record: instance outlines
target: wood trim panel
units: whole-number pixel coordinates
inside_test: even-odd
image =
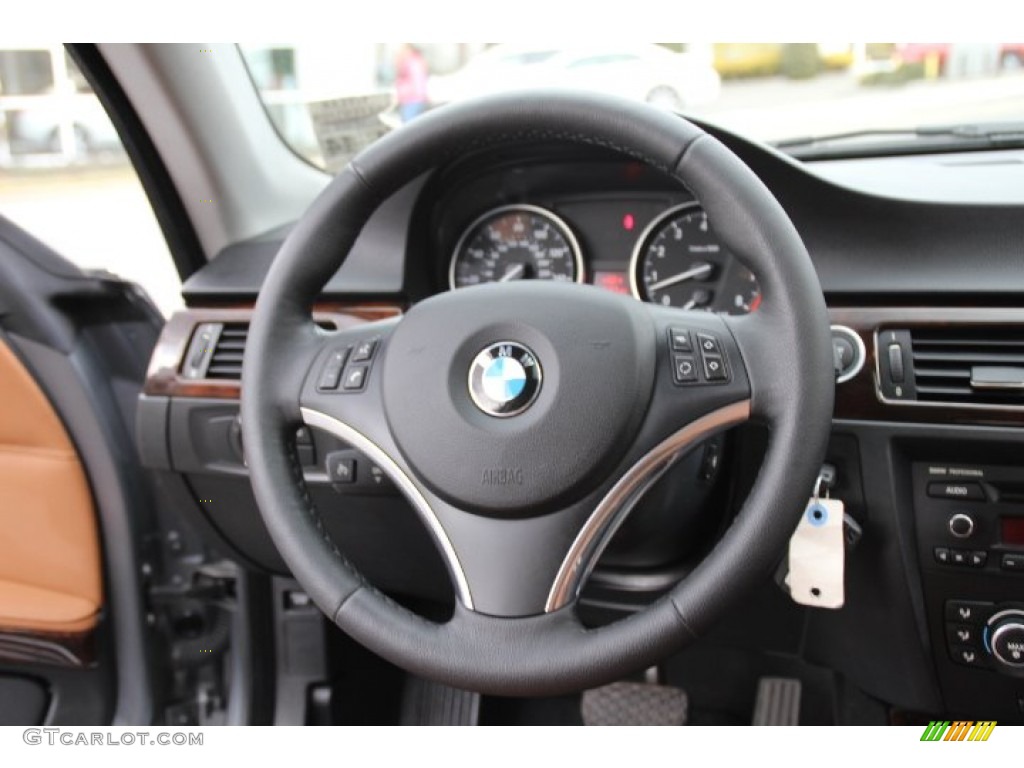
[[[854,379],[837,386],[834,415],[836,419],[893,422],[1004,426],[1024,426],[1024,411],[885,403],[879,399],[876,386],[875,331],[882,328],[938,327],[992,325],[1019,325],[1024,335],[1024,308],[946,307],[843,307],[830,309],[831,323],[849,327],[861,337],[868,355],[864,368]],[[178,374],[194,328],[204,322],[248,322],[252,315],[252,304],[225,308],[190,308],[176,313],[166,324],[152,357],[144,389],[145,394],[184,397],[238,399],[241,385],[235,381],[185,379]],[[394,304],[361,304],[323,303],[314,307],[314,319],[333,320],[341,329],[400,315],[404,308]]]
[[[241,385],[236,381],[201,379],[186,379],[179,374],[194,328],[199,324],[208,322],[223,323],[250,322],[253,311],[252,304],[226,308],[189,308],[175,313],[165,325],[151,358],[144,387],[144,394],[182,397],[239,399]],[[390,318],[402,314],[402,307],[392,304],[356,304],[322,303],[314,306],[313,319],[333,321],[340,330],[366,323]]]
[[[870,307],[866,308],[831,308],[830,313],[832,323],[849,327],[862,338],[867,352],[867,359],[863,370],[854,378],[836,387],[835,418],[840,419],[916,423],[930,423],[995,426],[1024,426],[1024,411],[993,408],[968,408],[935,404],[894,404],[882,402],[877,393],[878,370],[875,353],[875,333],[877,329],[900,328],[938,328],[982,326],[1019,326],[1024,336],[1024,308],[946,307],[938,308],[916,307]]]

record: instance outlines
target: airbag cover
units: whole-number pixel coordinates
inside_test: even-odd
[[[559,508],[590,491],[621,457],[639,425],[651,395],[655,366],[654,325],[638,302],[588,286],[526,281],[519,283],[473,287],[435,296],[415,306],[394,331],[386,350],[383,371],[383,399],[388,422],[399,449],[424,484],[447,501],[466,510],[498,515],[530,516]],[[504,419],[487,414],[474,403],[469,390],[469,371],[477,355],[493,343],[513,341],[532,350],[543,372],[537,399],[523,412]]]

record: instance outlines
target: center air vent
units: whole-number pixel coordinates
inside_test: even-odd
[[[242,365],[249,327],[248,322],[231,322],[229,323],[202,323],[196,327],[186,355],[182,371],[184,377],[190,379],[206,379],[236,381],[241,379]],[[324,330],[335,330],[337,326],[332,320],[317,320],[317,325]]]
[[[1024,327],[1000,327],[920,328],[907,331],[884,331],[880,333],[878,355],[883,393],[898,400],[913,400],[924,403],[997,407],[1013,406],[1024,407]]]

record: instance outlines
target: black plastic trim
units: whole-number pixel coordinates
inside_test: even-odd
[[[118,133],[152,206],[179,275],[183,281],[207,263],[203,248],[167,167],[130,101],[95,44],[68,43],[66,48],[94,91]]]

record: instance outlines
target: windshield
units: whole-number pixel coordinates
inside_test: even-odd
[[[821,140],[908,141],[923,127],[957,127],[950,137],[1021,121],[1024,92],[1024,43],[820,43],[667,43],[564,47],[518,43],[370,43],[245,46],[241,49],[269,115],[284,140],[314,164],[334,172],[364,145],[431,109],[468,98],[523,88],[562,88],[590,90],[637,100],[710,122],[753,139],[775,143],[790,151]]]

